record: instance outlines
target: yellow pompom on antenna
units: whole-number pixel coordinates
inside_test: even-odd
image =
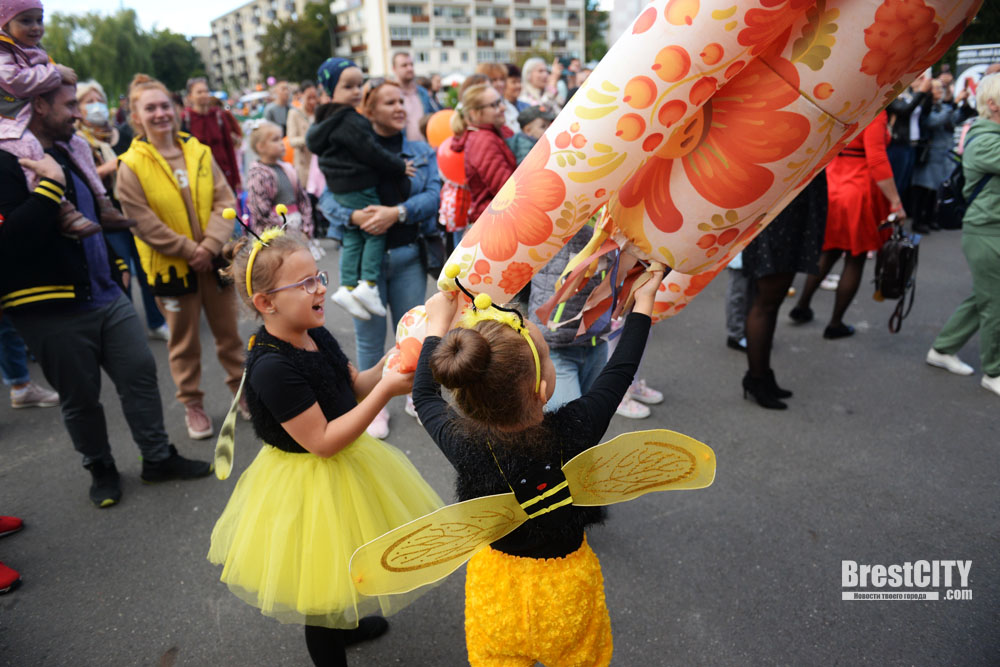
[[[444,272],[445,276],[449,279],[453,280],[459,276],[461,268],[458,264],[451,263],[451,264],[446,265]]]
[[[279,215],[285,215],[288,213],[288,209],[286,205],[282,204],[278,204],[275,208],[276,213]]]
[[[226,207],[222,213],[222,217],[227,220],[232,220],[236,219],[237,215],[236,211],[232,208]]]
[[[485,310],[489,309],[492,305],[492,299],[488,294],[484,293],[480,293],[475,297],[474,302],[476,309],[481,310]]]

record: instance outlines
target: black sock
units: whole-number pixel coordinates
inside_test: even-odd
[[[304,625],[306,643],[309,654],[314,664],[318,667],[347,667],[345,647],[345,631],[317,626]]]

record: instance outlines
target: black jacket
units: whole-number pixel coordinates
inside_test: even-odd
[[[926,140],[925,129],[926,118],[933,100],[932,96],[925,92],[908,93],[904,93],[891,102],[887,109],[892,128],[892,136],[891,143],[909,145],[910,139],[910,117],[915,109],[919,106],[923,107],[920,120],[921,140]]]
[[[405,161],[398,155],[392,154],[377,143],[370,122],[351,107],[346,105],[339,105],[330,116],[310,127],[306,136],[306,147],[318,157],[318,164],[325,177],[329,190],[334,193],[355,192],[378,185],[381,180],[405,176]]]
[[[59,229],[60,200],[64,193],[64,187],[44,178],[33,192],[29,192],[26,179],[16,157],[6,151],[0,151],[0,310],[38,313],[64,310],[66,306],[91,300],[91,287],[88,263],[82,243],[77,239],[61,235]],[[120,286],[125,265],[106,242],[112,277]]]

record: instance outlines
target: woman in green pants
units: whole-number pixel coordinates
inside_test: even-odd
[[[984,78],[980,83],[977,92],[977,107],[980,117],[973,124],[967,136],[963,164],[966,183],[963,194],[970,203],[963,220],[962,248],[970,268],[973,282],[973,294],[961,303],[940,332],[927,355],[927,363],[960,375],[972,375],[973,368],[959,359],[955,354],[979,330],[982,373],[981,385],[1000,396],[1000,177],[996,177],[1000,172],[1000,72]]]

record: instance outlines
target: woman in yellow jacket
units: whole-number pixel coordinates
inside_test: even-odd
[[[185,405],[188,434],[193,440],[212,437],[213,424],[204,409],[200,380],[201,373],[200,314],[203,308],[215,340],[218,359],[226,372],[230,391],[237,392],[245,356],[237,328],[237,305],[232,285],[222,287],[212,264],[232,232],[232,223],[221,217],[225,207],[235,207],[235,198],[209,149],[192,136],[179,132],[176,111],[166,88],[159,82],[139,73],[130,85],[131,122],[137,134],[128,151],[121,156],[117,180],[118,198],[126,214],[138,222],[133,230],[144,271],[170,330],[169,362],[179,401]]]

